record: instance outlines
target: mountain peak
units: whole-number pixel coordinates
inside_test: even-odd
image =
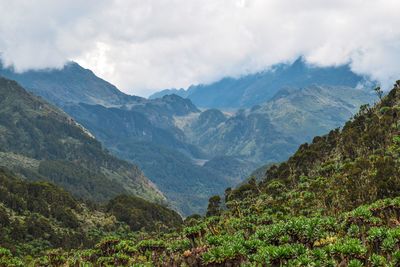
[[[10,79],[17,80],[21,85],[37,95],[44,97],[54,104],[61,106],[71,103],[76,103],[99,104],[106,106],[121,106],[127,102],[132,101],[133,97],[127,95],[120,91],[113,85],[98,77],[90,70],[84,68],[75,62],[71,61],[65,64],[63,68],[57,69],[30,70],[23,73],[17,73],[12,68],[0,68],[0,75]]]
[[[345,86],[354,88],[360,83],[366,80],[366,78],[353,73],[348,65],[328,67],[324,67],[308,64],[302,56],[291,63],[283,63],[273,66],[269,69],[264,71],[235,78],[227,77],[210,84],[203,84],[195,86],[191,86],[186,90],[164,90],[154,94],[149,98],[158,97],[173,93],[191,99],[196,106],[204,108],[217,108],[226,109],[249,108],[269,100],[279,91],[284,88],[300,88],[307,87],[311,85],[334,86]]]

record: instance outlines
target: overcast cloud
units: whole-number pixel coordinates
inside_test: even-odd
[[[387,86],[400,77],[400,0],[394,0],[167,0],[84,0],[58,0],[0,0],[0,50],[5,65],[14,65],[18,71],[34,68],[60,67],[68,60],[74,60],[115,84],[125,92],[146,96],[159,89],[187,87],[192,84],[211,82],[225,76],[236,76],[265,69],[273,64],[291,61],[302,55],[311,63],[319,65],[334,65],[350,63],[354,71],[370,75]]]

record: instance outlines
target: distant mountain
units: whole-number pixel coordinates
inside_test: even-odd
[[[190,90],[186,90],[182,88],[180,89],[166,89],[156,92],[149,96],[149,99],[154,99],[161,98],[166,95],[177,95],[183,98],[187,98],[189,94]],[[195,86],[192,86],[188,88],[192,88]]]
[[[123,193],[136,195],[155,201],[164,201],[165,197],[157,189],[143,174],[137,166],[110,155],[102,148],[100,143],[84,128],[65,113],[26,91],[15,82],[4,78],[0,78],[0,165],[9,168],[21,176],[30,180],[43,180],[50,181],[64,188],[77,197],[94,201],[104,201]]]
[[[183,213],[188,215],[194,212],[200,213],[204,211],[207,200],[210,195],[219,193],[227,185],[233,185],[240,181],[240,173],[236,173],[231,176],[226,172],[210,167],[206,164],[202,165],[195,160],[208,157],[202,149],[186,142],[184,133],[178,128],[173,125],[175,113],[162,115],[162,111],[153,114],[150,109],[146,112],[135,109],[129,110],[114,108],[108,108],[98,105],[79,104],[65,107],[65,111],[75,118],[86,127],[116,155],[127,160],[137,163],[147,176],[151,178],[174,205]],[[255,165],[242,164],[240,160],[237,165],[243,167],[243,172],[250,172]],[[150,119],[148,114],[152,114]]]
[[[134,102],[121,108],[111,107],[107,107],[100,105],[92,105],[83,103],[75,104],[65,104],[62,109],[75,118],[84,125],[93,131],[96,136],[109,147],[113,147],[116,142],[131,140],[138,141],[150,142],[179,150],[188,155],[197,157],[202,155],[197,148],[192,145],[184,143],[184,135],[179,129],[174,126],[173,116],[185,116],[189,114],[200,112],[190,101],[177,96],[172,95],[155,100],[148,100],[144,99],[140,103]]]
[[[363,104],[370,103],[377,98],[370,91],[344,87],[311,86],[301,89],[281,89],[271,100],[247,110],[241,110],[231,116],[226,116],[220,111],[214,109],[202,112],[197,119],[192,119],[181,129],[187,133],[190,143],[200,146],[213,155],[227,155],[239,157],[258,163],[273,162],[279,162],[285,160],[301,143],[311,140],[312,136],[324,134],[335,128],[341,127],[358,109]]]
[[[173,146],[182,139],[183,134],[179,130],[175,128],[171,120],[172,116],[181,116],[193,113],[200,112],[190,101],[174,95],[168,96],[155,100],[149,100],[140,97],[127,95],[120,91],[113,85],[94,75],[92,71],[83,68],[76,63],[70,62],[61,69],[50,69],[29,71],[22,73],[15,73],[12,68],[0,68],[0,76],[15,80],[28,90],[38,96],[42,97],[48,101],[61,108],[68,111],[79,110],[80,119],[86,123],[96,124],[108,123],[100,118],[100,121],[92,122],[91,112],[101,112],[106,108],[110,108],[108,111],[113,114],[108,122],[109,131],[119,123],[123,124],[123,129],[118,128],[118,130],[126,134],[141,138],[145,141],[156,139],[156,144],[159,140],[162,144],[169,144]],[[88,109],[89,114],[83,112]],[[148,127],[154,127],[153,131]],[[164,135],[160,139],[158,135]],[[165,135],[171,136],[168,139]]]
[[[239,182],[242,172],[250,172],[256,165],[241,160],[233,161],[241,167],[241,172],[236,173],[221,171],[221,167],[214,169],[218,164],[207,166],[202,164],[212,157],[196,146],[186,142],[185,133],[175,125],[175,117],[187,116],[201,112],[190,101],[175,95],[165,96],[159,99],[153,100],[127,95],[119,91],[114,91],[115,87],[95,76],[92,72],[81,67],[75,63],[70,63],[60,70],[30,71],[22,74],[14,73],[12,69],[0,69],[0,75],[16,79],[32,92],[60,107],[77,121],[83,125],[114,154],[137,164],[144,172],[166,195],[169,201],[183,214],[201,213],[205,211],[207,201],[210,195],[217,194],[227,186],[232,186]],[[213,161],[224,160],[223,166],[227,166],[226,161],[233,158],[218,157]]]
[[[250,113],[255,114],[264,114],[268,116],[276,130],[292,137],[298,141],[306,139],[311,140],[313,136],[325,134],[333,129],[343,126],[345,122],[358,112],[360,106],[364,104],[369,104],[379,100],[375,93],[369,88],[356,89],[342,86],[310,86],[305,88],[290,90],[285,89],[281,90],[269,101],[261,105],[252,108]]]
[[[365,80],[352,73],[347,66],[332,68],[317,68],[306,65],[301,59],[292,64],[275,66],[274,70],[238,79],[229,79],[229,86],[214,90],[221,93],[221,100],[225,99],[224,92],[232,103],[241,99],[248,99],[242,103],[260,103],[249,108],[244,108],[235,112],[223,112],[218,109],[199,110],[190,100],[174,94],[155,99],[146,99],[127,95],[121,92],[106,88],[116,88],[97,77],[91,72],[72,62],[60,70],[32,71],[16,75],[9,69],[0,71],[0,75],[8,75],[24,82],[26,87],[57,105],[83,125],[115,155],[138,164],[145,174],[156,184],[169,200],[183,214],[204,213],[209,195],[219,194],[227,187],[236,185],[249,175],[254,169],[267,162],[277,162],[285,160],[302,143],[310,140],[314,135],[323,134],[334,128],[339,127],[356,112],[360,105],[373,101],[374,97],[364,90],[354,88]],[[60,90],[65,91],[63,95],[51,90],[42,91],[38,84],[47,88],[56,87]],[[241,85],[248,98],[243,98],[235,88]],[[103,91],[95,101],[89,96],[98,91]],[[324,81],[335,85],[308,85]],[[65,95],[78,94],[72,101]],[[78,72],[76,76],[71,74],[71,68]],[[178,91],[173,91],[179,95],[189,91]],[[52,74],[60,77],[52,79]],[[282,89],[274,85],[283,85]],[[70,85],[68,78],[73,80]],[[262,91],[264,98],[260,97]]]
[[[364,78],[352,72],[348,65],[336,67],[319,67],[310,65],[305,62],[303,58],[299,58],[293,64],[281,64],[274,66],[270,69],[259,73],[247,75],[237,78],[225,78],[210,84],[204,84],[190,87],[186,90],[181,89],[163,90],[152,95],[148,98],[153,99],[170,94],[175,94],[189,99],[197,106],[203,108],[236,109],[239,108],[250,108],[255,105],[261,104],[273,97],[279,90],[286,88],[300,88],[307,87],[311,85],[356,87],[360,83],[367,82]]]
[[[75,62],[70,62],[61,69],[55,69],[33,70],[21,73],[17,73],[11,68],[3,68],[0,62],[0,75],[19,82],[26,89],[33,92],[37,95],[41,96],[50,102],[59,106],[68,103],[78,103],[99,104],[105,106],[120,106],[128,102],[135,101],[140,101],[143,99],[136,97],[127,95],[118,90],[115,86],[97,77],[91,70],[85,69]],[[66,86],[70,90],[65,90]]]

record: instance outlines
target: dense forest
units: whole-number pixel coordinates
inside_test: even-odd
[[[89,249],[60,249],[43,252],[40,257],[27,259],[8,249],[1,249],[0,258],[4,264],[22,265],[28,263],[39,266],[130,266],[134,265],[179,266],[370,266],[400,266],[400,217],[399,178],[400,128],[399,124],[400,98],[400,80],[393,89],[374,106],[365,106],[341,129],[337,129],[324,136],[317,137],[309,144],[303,144],[289,160],[269,168],[260,182],[253,178],[237,188],[226,190],[223,198],[216,196],[210,198],[206,217],[192,215],[185,219],[184,223],[178,230],[155,228],[145,231],[137,231],[127,235],[109,235]],[[381,91],[377,89],[379,97]]]
[[[24,266],[36,256],[49,249],[61,248],[66,250],[92,247],[103,238],[111,235],[123,237],[130,236],[133,230],[159,231],[169,228],[179,227],[182,223],[181,217],[175,212],[157,204],[152,203],[140,198],[121,195],[112,199],[105,205],[101,206],[76,200],[71,194],[49,182],[28,182],[20,179],[5,169],[0,169],[0,266]],[[11,250],[13,254],[18,255],[22,259],[6,259]]]

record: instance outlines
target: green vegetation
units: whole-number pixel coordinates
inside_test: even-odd
[[[178,226],[182,223],[182,219],[179,214],[161,205],[152,203],[140,198],[132,196],[120,195],[110,201],[107,206],[107,211],[114,215],[119,221],[124,222],[130,226],[131,230],[136,231],[143,228],[147,230],[159,231],[165,228],[173,228]],[[164,222],[161,225],[160,222]]]
[[[64,113],[27,92],[15,82],[0,77],[0,266],[45,266],[51,264],[56,265],[61,263],[66,257],[58,255],[59,251],[90,248],[106,236],[129,237],[132,233],[130,229],[163,232],[167,228],[180,227],[182,220],[178,214],[159,204],[155,204],[136,196],[140,196],[161,203],[166,199],[143,174],[136,166],[111,156],[89,132]],[[47,250],[50,259],[39,258]],[[135,196],[120,196],[120,194],[134,194]]]
[[[158,99],[148,99],[124,94],[114,86],[98,77],[92,72],[72,62],[59,69],[39,70],[17,73],[11,68],[0,67],[0,75],[17,81],[30,91],[62,109],[91,132],[112,153],[139,166],[146,176],[154,182],[171,204],[185,216],[195,213],[205,213],[208,196],[221,193],[226,187],[237,185],[257,167],[267,163],[284,161],[294,152],[300,144],[343,124],[356,112],[361,104],[372,102],[376,95],[366,90],[354,89],[359,84],[364,84],[365,78],[353,73],[348,66],[322,68],[308,65],[300,58],[293,63],[274,66],[273,70],[234,79],[226,78],[209,85],[192,86],[188,91],[169,90],[158,95]],[[71,189],[77,196],[97,200],[105,195],[75,187]],[[142,192],[139,187],[131,184],[126,193],[147,197],[153,192]],[[193,103],[202,108],[222,108],[233,112],[239,108],[247,109],[229,115],[217,109],[211,109],[201,112]],[[117,176],[114,169],[105,176],[120,181],[125,185],[124,177]],[[115,196],[113,188],[106,197]],[[56,152],[61,149],[53,146],[49,142]],[[106,185],[100,191],[105,192]],[[102,175],[97,172],[100,180]],[[89,168],[92,173],[96,170]]]
[[[116,231],[119,227],[114,217],[100,212],[96,212],[85,205],[77,201],[68,193],[52,184],[45,182],[26,182],[14,176],[10,173],[0,168],[0,224],[1,228],[0,241],[1,246],[11,250],[17,255],[36,255],[42,250],[54,247],[62,247],[66,249],[81,247],[86,247],[98,242],[103,232]]]
[[[111,200],[105,209],[130,226],[130,231],[125,224],[112,223],[109,231],[100,231],[96,236],[100,241],[88,239],[89,243],[76,246],[74,233],[91,233],[84,226],[83,214],[98,214],[99,211],[92,211],[63,192],[54,193],[55,187],[46,183],[7,182],[7,178],[0,196],[6,196],[0,209],[0,224],[6,229],[18,228],[1,232],[4,237],[0,244],[0,264],[7,266],[257,266],[400,266],[400,124],[400,80],[392,91],[373,107],[365,106],[340,130],[334,130],[322,137],[315,137],[311,143],[301,145],[297,152],[285,162],[270,167],[260,182],[253,178],[237,188],[225,190],[224,204],[221,197],[215,196],[210,198],[206,217],[194,215],[186,219],[182,228],[177,214],[157,205],[148,204],[133,197],[121,196]],[[67,233],[71,241],[58,243],[58,238]],[[18,197],[8,198],[7,192],[17,192]],[[22,190],[13,184],[23,183]],[[51,232],[65,228],[61,234]],[[25,164],[35,166],[34,162],[26,161]],[[20,247],[30,243],[30,249]],[[138,211],[137,207],[144,207],[144,211]],[[62,202],[62,207],[53,206]],[[152,213],[158,208],[159,214]],[[22,224],[16,223],[20,217]]]
[[[400,80],[394,89],[374,107],[363,106],[357,115],[340,130],[335,130],[323,137],[316,137],[311,144],[304,144],[288,161],[269,168],[263,180],[259,182],[254,178],[237,188],[225,190],[225,206],[218,195],[210,198],[207,217],[193,216],[186,219],[182,230],[137,232],[126,236],[107,237],[88,250],[50,250],[34,261],[53,266],[114,266],[118,265],[125,266],[139,265],[144,266],[303,266],[400,266],[400,199],[399,195],[400,147],[398,107],[400,103]],[[11,255],[6,252],[8,260],[24,260]],[[120,215],[128,214],[120,204]]]
[[[176,150],[166,148],[150,142],[127,142],[124,138],[117,142],[120,143],[115,150],[113,148],[114,153],[120,157],[134,162],[138,162],[139,167],[148,177],[152,179],[166,196],[169,202],[175,207],[184,215],[189,215],[193,213],[204,213],[206,208],[207,201],[210,195],[217,194],[225,189],[228,182],[225,175],[221,175],[211,168],[196,165],[188,156]]]
[[[234,210],[229,210],[219,217],[210,217],[194,222],[194,226],[188,226],[180,232],[166,233],[137,233],[128,237],[107,237],[88,250],[51,250],[33,261],[55,266],[69,265],[94,266],[118,265],[127,266],[138,263],[146,266],[166,264],[168,266],[204,266],[211,265],[234,266],[244,265],[255,266],[262,265],[273,266],[397,266],[400,262],[400,229],[397,224],[400,212],[400,198],[381,200],[371,204],[362,206],[352,211],[340,213],[334,217],[330,216],[314,215],[307,217],[275,213],[265,206],[267,195],[264,195],[253,204],[247,203],[247,209],[241,209],[242,214],[238,215]],[[9,255],[9,261],[23,261]]]
[[[54,185],[47,182],[29,182],[19,179],[4,169],[0,169],[0,266],[4,266],[2,261],[10,263],[18,262],[11,254],[19,256],[21,261],[31,261],[30,256],[40,256],[43,251],[49,250],[56,256],[54,248],[61,248],[66,250],[92,247],[104,237],[109,236],[125,237],[131,235],[131,230],[141,230],[163,232],[167,229],[173,229],[181,225],[182,221],[179,215],[173,211],[161,206],[136,197],[119,196],[111,200],[106,207],[97,207],[88,205],[76,200],[67,192]],[[64,258],[57,256],[57,260]]]

